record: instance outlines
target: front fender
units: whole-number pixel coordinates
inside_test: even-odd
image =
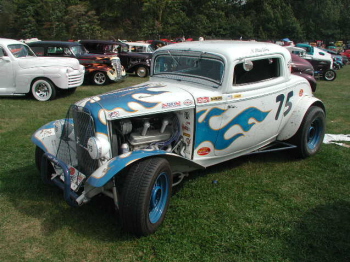
[[[304,96],[299,102],[296,108],[293,112],[291,116],[286,124],[280,132],[277,138],[277,140],[283,141],[288,139],[295,135],[299,128],[308,109],[312,106],[318,106],[321,108],[325,111],[325,107],[322,101],[314,97],[310,96]]]
[[[189,172],[198,169],[202,169],[206,168],[190,160],[184,158],[178,155],[161,150],[140,150],[126,153],[113,158],[100,167],[88,178],[87,183],[94,187],[101,187],[105,185],[109,180],[129,166],[136,162],[146,158],[159,156],[163,157],[169,161],[173,173],[178,172]]]
[[[41,148],[44,152],[48,152],[52,154],[56,152],[57,148],[56,144],[55,125],[55,120],[51,122],[46,124],[40,128],[32,135],[31,140],[34,144]]]

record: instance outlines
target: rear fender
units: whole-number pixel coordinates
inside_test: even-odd
[[[122,172],[126,168],[137,162],[150,157],[162,157],[168,160],[170,164],[173,173],[178,172],[189,172],[198,169],[205,169],[202,165],[197,164],[190,160],[184,158],[178,155],[161,150],[140,150],[126,153],[113,158],[100,167],[88,178],[87,183],[93,187],[102,187],[116,175]]]
[[[321,108],[325,111],[325,107],[321,100],[318,99],[314,97],[308,96],[304,96],[299,102],[297,106],[293,112],[287,123],[279,133],[277,140],[283,141],[288,139],[295,135],[302,123],[304,116],[309,108],[312,106],[317,106]]]

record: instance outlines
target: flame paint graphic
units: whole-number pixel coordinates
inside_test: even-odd
[[[153,86],[145,85],[143,86],[139,86],[136,88],[130,88],[116,91],[116,92],[104,94],[99,96],[103,100],[103,104],[106,110],[110,111],[112,110],[121,109],[130,113],[138,111],[133,109],[129,105],[134,102],[139,104],[146,108],[150,108],[154,107],[162,101],[156,102],[147,102],[140,99],[135,98],[135,95],[141,95],[150,96],[162,94],[169,91],[153,91],[148,89],[152,88],[165,87],[163,86]]]
[[[197,131],[195,147],[196,148],[203,142],[208,141],[215,145],[215,150],[221,150],[225,149],[231,145],[235,140],[244,135],[244,133],[249,131],[256,123],[249,123],[249,120],[252,118],[258,122],[262,122],[270,112],[264,112],[256,108],[252,107],[246,109],[235,117],[224,126],[219,129],[215,130],[211,127],[209,122],[212,117],[222,116],[225,110],[218,108],[214,108],[210,110],[202,121],[198,121],[202,115],[208,111],[208,110],[201,111],[197,113]],[[224,138],[226,132],[235,125],[238,125],[244,132],[238,133],[227,139]]]

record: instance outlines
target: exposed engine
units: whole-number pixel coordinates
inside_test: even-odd
[[[175,113],[170,114],[162,114],[152,115],[145,117],[138,117],[119,120],[114,121],[112,125],[113,140],[118,139],[111,144],[118,147],[118,151],[114,149],[113,151],[113,155],[117,155],[141,149],[157,149],[169,151],[173,151],[176,144],[179,141],[181,133],[181,128],[179,120]]]

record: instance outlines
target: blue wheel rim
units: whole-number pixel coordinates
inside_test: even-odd
[[[164,171],[163,173],[159,174],[155,182],[151,191],[149,207],[149,219],[152,224],[157,223],[163,214],[167,204],[169,192],[169,182],[168,177]]]
[[[315,119],[311,124],[308,131],[307,138],[307,144],[309,148],[313,150],[314,149],[319,145],[321,139],[322,129],[322,121],[319,119]]]

